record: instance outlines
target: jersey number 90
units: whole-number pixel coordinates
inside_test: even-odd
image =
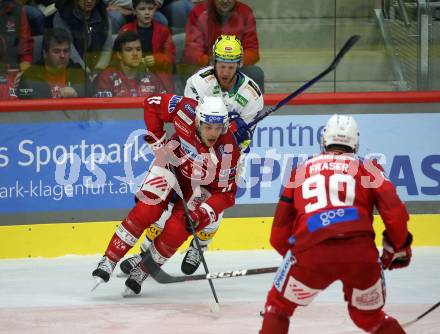
[[[305,199],[314,199],[313,203],[308,203],[305,207],[305,212],[308,213],[322,209],[328,206],[328,200],[333,207],[348,206],[353,205],[355,197],[355,186],[356,182],[352,175],[344,174],[332,174],[328,180],[328,187],[326,187],[326,176],[320,174],[316,174],[306,179],[302,186],[302,197]]]

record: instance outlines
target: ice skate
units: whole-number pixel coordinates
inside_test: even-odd
[[[91,290],[95,290],[99,285],[105,282],[108,282],[113,271],[116,265],[116,263],[112,261],[105,256],[102,258],[98,264],[97,268],[92,272],[92,276],[94,277],[94,284]]]
[[[184,274],[189,275],[193,274],[197,269],[199,266],[201,262],[201,256],[195,244],[194,240],[193,240],[190,245],[188,249],[186,250],[186,254],[182,262],[181,266],[181,270]],[[202,252],[208,247],[202,247],[201,246]]]
[[[118,277],[123,277],[129,275],[132,269],[134,268],[141,262],[142,258],[142,252],[141,254],[137,254],[126,259],[122,261],[120,265],[121,273],[118,274]]]
[[[124,297],[136,295],[140,293],[141,291],[141,286],[144,280],[148,277],[148,273],[146,273],[142,267],[142,263],[131,270],[129,276],[125,282],[126,288],[123,293]]]

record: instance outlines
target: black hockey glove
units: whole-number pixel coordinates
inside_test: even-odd
[[[228,114],[230,122],[230,128],[232,132],[233,132],[237,142],[239,145],[242,151],[247,151],[250,144],[251,137],[252,133],[248,127],[246,122],[241,118],[239,113],[235,112],[231,112]]]

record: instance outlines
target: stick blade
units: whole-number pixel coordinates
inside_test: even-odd
[[[215,314],[213,315],[220,316],[221,312],[220,304],[217,302],[212,302],[209,304],[210,312],[213,313]]]
[[[348,51],[357,43],[360,38],[360,35],[352,35],[345,43],[337,55],[332,63],[328,68],[330,71],[335,69],[338,65],[339,63]]]

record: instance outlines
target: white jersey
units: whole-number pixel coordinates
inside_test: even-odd
[[[184,94],[187,97],[197,100],[206,96],[218,96],[222,98],[227,108],[228,112],[237,112],[246,123],[250,123],[258,114],[260,110],[262,110],[264,105],[263,96],[257,84],[250,78],[241,72],[237,72],[238,76],[237,84],[228,92],[222,91],[215,75],[213,66],[209,66],[201,69],[190,77],[186,83]]]

